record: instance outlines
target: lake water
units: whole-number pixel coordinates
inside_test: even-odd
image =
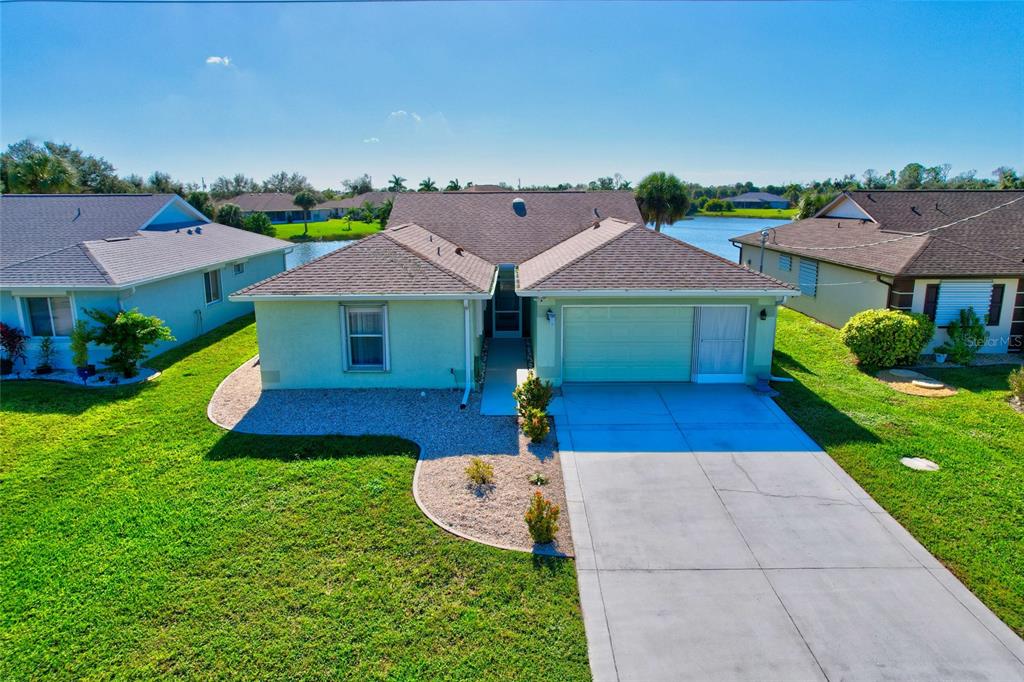
[[[315,241],[303,242],[294,244],[293,250],[286,255],[286,267],[290,269],[298,266],[336,250],[349,246],[358,240],[344,240],[342,241]]]
[[[713,217],[700,216],[663,226],[662,231],[676,238],[723,257],[733,262],[738,262],[739,249],[730,244],[730,238],[772,227],[776,227],[791,222],[787,220],[774,220],[770,219]]]
[[[738,249],[729,242],[729,238],[757,231],[769,227],[774,227],[791,222],[785,220],[715,217],[697,217],[663,226],[663,232],[735,262],[738,258]],[[286,255],[286,265],[290,269],[341,248],[352,245],[356,240],[346,241],[313,241],[296,243],[291,253]]]

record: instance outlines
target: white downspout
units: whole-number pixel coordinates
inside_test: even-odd
[[[465,371],[466,375],[465,384],[465,389],[459,409],[464,409],[467,405],[473,381],[473,368],[472,337],[470,303],[468,299],[463,299],[464,313],[465,349]]]

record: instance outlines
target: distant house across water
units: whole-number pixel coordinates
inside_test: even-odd
[[[232,203],[239,206],[243,216],[258,212],[264,212],[269,217],[272,223],[284,223],[308,221],[320,221],[327,220],[330,216],[330,209],[325,208],[321,205],[312,209],[307,217],[306,212],[294,203],[294,195],[289,193],[266,193],[245,193],[221,203]]]
[[[732,197],[723,197],[723,201],[729,201],[736,208],[775,208],[784,209],[790,207],[790,201],[783,197],[773,194],[765,192],[748,192]]]

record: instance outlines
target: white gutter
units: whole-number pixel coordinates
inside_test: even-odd
[[[465,370],[466,374],[465,385],[465,389],[459,409],[465,409],[468,401],[471,390],[473,378],[472,365],[472,347],[471,318],[469,299],[463,299],[464,315],[465,351]]]
[[[800,295],[799,290],[778,288],[780,289],[712,289],[708,290],[688,289],[677,290],[655,289],[588,289],[566,290],[517,290],[516,294],[521,297],[606,297],[610,298],[619,297],[643,297],[658,298],[677,297],[730,298],[746,298],[766,296],[786,296],[791,297]]]
[[[422,294],[396,293],[380,293],[378,294],[335,294],[313,295],[287,295],[283,294],[271,295],[247,294],[232,294],[227,297],[231,302],[249,302],[316,301],[387,300],[488,300],[493,295],[489,293],[459,294],[446,294],[426,293]]]

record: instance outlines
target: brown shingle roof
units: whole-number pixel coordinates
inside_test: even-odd
[[[375,205],[379,205],[394,198],[398,193],[385,191],[372,191],[351,197],[323,202],[317,205],[318,209],[340,209],[361,208],[367,201]]]
[[[287,193],[271,193],[246,193],[238,196],[221,203],[232,203],[239,206],[243,212],[266,212],[297,211],[302,210],[294,202],[294,195]]]
[[[820,217],[799,221],[773,229],[766,246],[771,249],[890,275],[915,276],[1018,276],[1024,273],[1024,192],[1018,191],[857,191],[847,194],[877,222]],[[741,244],[756,245],[760,243],[760,233],[751,233],[733,239]]]
[[[796,293],[791,285],[753,271],[669,236],[636,224],[623,228],[621,224],[612,227],[604,240],[582,234],[567,240],[579,248],[565,249],[562,244],[552,250],[556,255],[541,254],[520,266],[520,273],[525,269],[532,282],[520,286],[521,291],[632,290],[766,291]]]
[[[233,295],[252,296],[276,296],[425,295],[436,294],[466,295],[489,294],[495,267],[464,251],[460,254],[455,253],[456,246],[414,225],[410,225],[375,234],[345,248],[240,290]]]
[[[551,275],[582,257],[636,225],[635,223],[622,221],[612,218],[608,218],[582,231],[519,265],[517,285],[522,289],[528,289]]]
[[[643,223],[632,192],[523,192],[486,193],[402,193],[396,197],[389,224],[414,223],[468,250],[493,264],[519,264],[591,226],[595,219],[612,217],[639,224]],[[521,197],[526,203],[526,215],[520,216],[513,211],[512,201]]]

